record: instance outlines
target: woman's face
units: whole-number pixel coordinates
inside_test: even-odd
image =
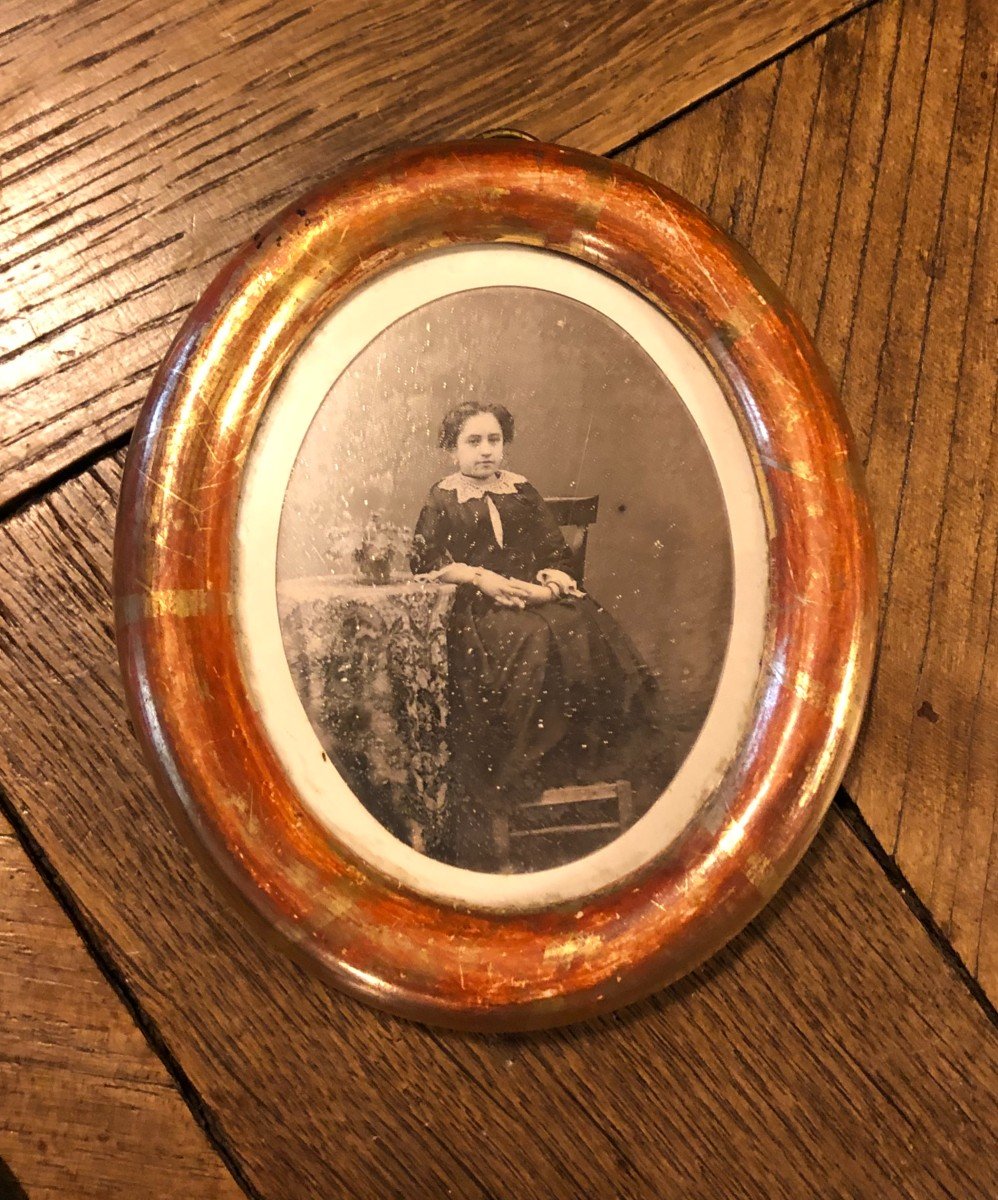
[[[479,479],[488,479],[500,468],[503,458],[504,442],[501,427],[495,416],[490,413],[479,413],[469,418],[460,429],[455,448],[455,460],[461,473]]]

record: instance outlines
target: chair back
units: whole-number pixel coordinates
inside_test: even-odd
[[[556,522],[561,528],[572,558],[572,574],[581,587],[584,578],[588,531],[589,526],[596,523],[598,509],[599,495],[583,497],[554,497],[546,498],[546,503]]]

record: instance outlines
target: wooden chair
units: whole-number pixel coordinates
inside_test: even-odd
[[[632,789],[628,780],[619,780],[546,789],[539,799],[520,805],[513,814],[496,817],[494,823],[495,850],[500,861],[508,864],[515,858],[529,857],[532,849],[537,853],[545,841],[555,838],[570,838],[580,846],[580,853],[586,853],[588,844],[595,848],[628,828],[634,819]],[[571,573],[581,587],[584,577],[589,526],[595,524],[598,515],[599,495],[580,497],[548,497],[545,502],[562,531],[572,557]]]
[[[544,844],[556,839],[562,842],[569,838],[579,857],[600,847],[627,829],[634,819],[632,786],[627,779],[586,785],[575,785],[545,790],[538,800],[520,804],[514,813],[495,817],[493,826],[497,859],[504,864],[523,863],[531,870],[544,865]]]
[[[561,528],[571,555],[573,568],[572,573],[577,582],[582,585],[584,574],[589,525],[595,524],[598,512],[599,495],[583,497],[550,497],[545,501],[555,520]]]

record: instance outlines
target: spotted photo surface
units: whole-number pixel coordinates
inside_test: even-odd
[[[460,289],[416,306],[374,334],[324,388],[297,449],[281,507],[275,576],[282,645],[298,697],[323,758],[383,830],[428,860],[495,875],[539,872],[581,859],[615,842],[657,805],[670,804],[670,786],[697,743],[715,699],[732,635],[734,546],[720,470],[689,405],[663,366],[635,336],[594,305],[538,287],[486,286]]]

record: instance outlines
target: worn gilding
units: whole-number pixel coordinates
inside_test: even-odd
[[[143,594],[126,596],[120,602],[120,608],[124,619],[129,622],[142,618],[152,618],[164,616],[187,618],[200,616],[206,614],[213,598],[211,593],[204,589],[158,589]]]
[[[160,789],[223,886],[263,918],[263,927],[344,990],[404,1015],[463,1028],[528,1029],[594,1014],[634,999],[680,976],[742,928],[794,867],[818,827],[854,740],[871,670],[876,594],[872,537],[859,466],[827,373],[798,321],[756,263],[684,199],[626,167],[563,148],[502,136],[493,139],[411,149],[351,169],[278,215],[226,264],[193,311],[154,380],[128,456],[116,535],[115,588],[120,658],[132,715]],[[398,887],[337,844],[303,806],[258,722],[241,670],[230,608],[235,512],[246,457],[276,378],[325,313],[377,273],[437,247],[482,242],[543,246],[611,273],[664,311],[698,347],[720,383],[755,459],[771,554],[768,645],[778,658],[761,680],[749,738],[737,758],[726,764],[704,814],[648,868],[571,910],[462,912]]]

